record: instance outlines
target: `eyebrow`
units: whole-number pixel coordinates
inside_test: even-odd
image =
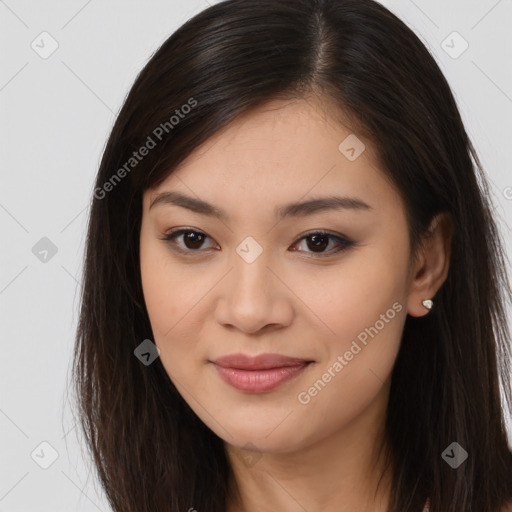
[[[363,201],[354,197],[326,196],[314,198],[301,202],[290,203],[275,209],[275,216],[282,221],[285,217],[296,216],[306,216],[315,213],[328,210],[372,210],[372,207]],[[157,205],[173,205],[182,207],[188,209],[197,213],[214,217],[224,221],[229,221],[229,215],[223,210],[203,200],[185,195],[179,192],[173,191],[167,191],[159,194],[154,198],[149,207],[150,210]]]

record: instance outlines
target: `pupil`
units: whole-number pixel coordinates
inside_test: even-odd
[[[185,245],[189,248],[196,248],[194,249],[200,248],[200,247],[202,243],[203,239],[202,240],[203,235],[199,233],[192,232],[188,232],[185,238]],[[199,240],[194,240],[195,238],[199,238]],[[191,243],[192,247],[189,246],[189,243]]]
[[[324,235],[312,235],[309,239],[313,241],[313,246],[308,248],[314,248],[319,249],[317,248],[325,249],[325,248],[328,244],[328,237]]]

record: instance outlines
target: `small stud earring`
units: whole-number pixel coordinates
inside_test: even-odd
[[[429,299],[426,299],[422,301],[423,306],[429,310],[431,309],[433,305],[433,301]]]

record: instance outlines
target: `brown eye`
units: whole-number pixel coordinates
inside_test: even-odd
[[[186,247],[190,249],[199,249],[203,243],[205,236],[201,233],[190,231],[184,234],[183,240]]]
[[[309,248],[315,252],[317,251],[322,253],[329,244],[330,237],[326,235],[320,235],[316,234],[310,236],[306,239],[308,248]]]
[[[185,229],[183,228],[167,234],[163,239],[173,245],[176,250],[180,252],[204,252],[200,251],[206,239],[211,238],[199,231],[191,229]],[[182,242],[181,244],[177,242],[182,237]]]
[[[308,250],[300,252],[308,252],[316,254],[319,256],[329,256],[349,248],[355,244],[344,237],[327,232],[321,231],[317,231],[307,234],[300,238],[296,244],[299,242],[306,241],[306,247]],[[333,242],[334,248],[332,248],[328,251],[324,250]],[[297,250],[296,248],[291,250]]]

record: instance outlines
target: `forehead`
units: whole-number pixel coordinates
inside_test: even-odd
[[[219,204],[229,204],[229,198],[243,201],[248,205],[273,203],[278,204],[296,200],[309,194],[317,196],[329,193],[362,194],[369,200],[380,201],[391,198],[397,192],[392,190],[379,166],[373,145],[367,138],[355,133],[339,121],[341,114],[334,119],[331,105],[310,98],[290,100],[273,100],[241,116],[209,138],[206,142],[192,152],[159,186],[145,193],[145,210],[159,193],[168,190],[187,192]]]

